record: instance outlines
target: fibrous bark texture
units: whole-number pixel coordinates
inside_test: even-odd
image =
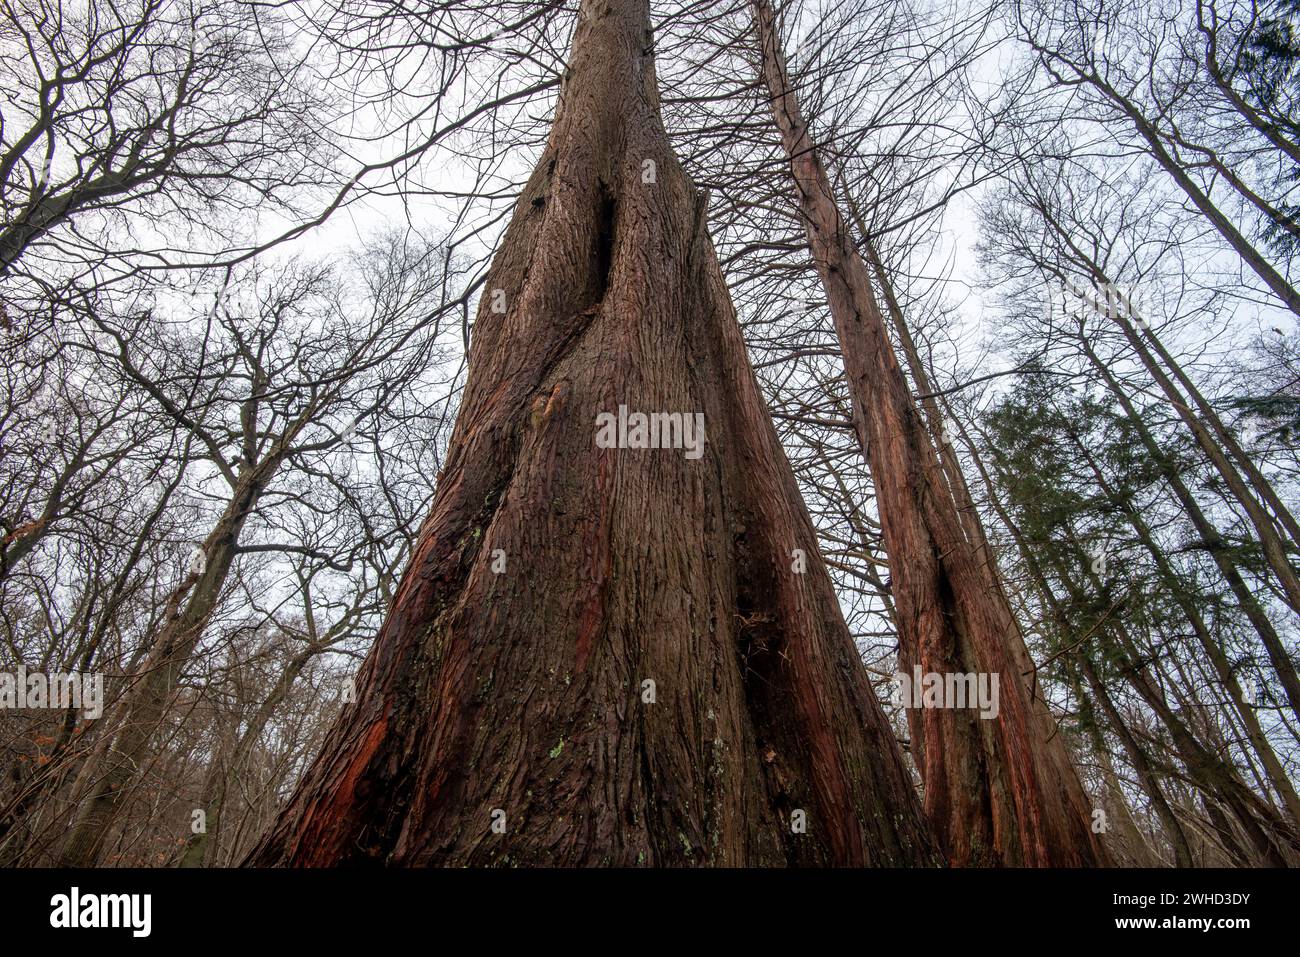
[[[257,865],[903,865],[936,863],[935,852],[893,734],[872,690],[816,551],[816,537],[753,376],[704,222],[704,204],[672,155],[659,115],[646,0],[584,2],[554,127],[490,270],[474,330],[467,386],[437,496],[392,607],[360,674],[358,702],[349,705],[277,823],[249,858]],[[628,411],[703,413],[707,443],[699,459],[680,449],[597,448],[598,414]]]
[[[1035,692],[1032,663],[1005,597],[982,565],[978,541],[968,538],[942,466],[896,356],[864,262],[841,215],[790,78],[770,2],[751,0],[762,76],[789,163],[797,201],[840,344],[857,435],[870,466],[890,568],[901,672],[910,675],[917,664],[925,674],[996,674],[1001,677],[997,718],[985,721],[972,708],[932,707],[909,709],[913,748],[925,784],[925,809],[950,863],[965,866],[1082,866],[1110,863],[1105,847],[1091,829],[1091,807],[1044,701]]]

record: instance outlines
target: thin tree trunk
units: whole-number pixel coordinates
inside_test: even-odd
[[[1116,840],[1127,849],[1128,862],[1131,866],[1147,868],[1161,866],[1165,863],[1149,842],[1134,818],[1124,788],[1109,753],[1099,735],[1094,752],[1109,799],[1105,803],[1108,811],[1107,832],[1112,838],[1111,849],[1114,854]],[[1189,855],[1187,863],[1178,866],[1191,866]]]
[[[185,868],[210,866],[219,847],[220,830],[230,784],[243,773],[247,757],[256,745],[276,710],[287,697],[299,675],[310,660],[320,652],[320,647],[310,646],[290,660],[273,687],[243,731],[237,737],[229,761],[215,761],[205,780],[202,805],[206,814],[206,826],[204,831],[191,837],[179,866]]]
[[[1274,809],[1248,788],[1235,768],[1202,742],[1169,704],[1159,683],[1152,679],[1148,669],[1149,656],[1144,655],[1123,623],[1112,622],[1106,628],[1116,639],[1117,660],[1127,680],[1152,709],[1168,732],[1189,776],[1208,797],[1222,803],[1250,843],[1257,865],[1284,868],[1300,851],[1296,835]],[[1079,586],[1058,567],[1058,577],[1070,591],[1072,599],[1081,604],[1085,602]],[[1082,560],[1080,566],[1089,586],[1098,594],[1103,591],[1103,583]]]
[[[1199,414],[1223,448],[1241,470],[1251,487],[1270,511],[1293,545],[1300,545],[1300,526],[1272,485],[1225,425],[1214,408],[1152,330],[1146,328],[1144,338],[1194,405]]]
[[[1123,663],[1130,682],[1157,715],[1168,730],[1191,778],[1212,799],[1220,801],[1231,811],[1237,823],[1249,840],[1259,866],[1288,867],[1287,858],[1298,850],[1288,836],[1276,837],[1277,828],[1269,826],[1282,823],[1240,779],[1236,771],[1203,746],[1168,705],[1159,689],[1143,668],[1131,658]]]
[[[1235,499],[1246,512],[1255,530],[1265,557],[1283,590],[1287,602],[1295,611],[1300,612],[1300,576],[1290,562],[1285,544],[1274,525],[1274,517],[1254,495],[1219,443],[1193,411],[1180,391],[1129,320],[1117,313],[1112,317],[1144,368],[1161,389]],[[1040,207],[1039,211],[1080,263],[1088,269],[1095,281],[1108,285],[1112,282],[1103,269],[1079,247],[1066,229],[1047,210]]]
[[[1086,341],[1081,339],[1082,350],[1091,364],[1116,398],[1148,454],[1159,466],[1163,477],[1195,528],[1201,543],[1220,571],[1242,610],[1256,631],[1282,684],[1292,711],[1300,718],[1300,678],[1281,639],[1269,618],[1248,586],[1225,546],[1224,538],[1204,513],[1191,491],[1171,464],[1129,397],[1106,364],[1099,358]]]
[[[924,673],[982,673],[1000,675],[1000,709],[995,720],[981,720],[973,710],[945,708],[908,709],[915,752],[923,755],[926,811],[951,862],[956,865],[1080,866],[1108,863],[1107,851],[1090,829],[1090,805],[1056,730],[1045,717],[1023,675],[1032,669],[1027,651],[1006,622],[1013,617],[1002,596],[989,589],[979,556],[966,537],[939,461],[894,352],[864,264],[835,203],[832,190],[793,90],[771,6],[766,0],[752,0],[762,75],[789,164],[812,253],[825,290],[843,356],[857,437],[867,457],[876,491],[890,566],[900,639],[899,665],[906,672],[918,664]]]
[[[1186,837],[1178,818],[1173,814],[1146,753],[1130,730],[1094,669],[1086,647],[1081,646],[1073,652],[1092,692],[1094,701],[1101,705],[1115,733],[1119,737],[1163,827],[1173,849],[1178,866],[1191,866],[1191,856]],[[994,509],[1012,537],[1027,568],[1034,587],[1056,621],[1062,634],[1069,634],[1071,630],[1066,613],[1055,596],[1035,554],[1025,541],[1019,528],[996,496],[994,483],[981,460],[977,456],[975,463]]]
[[[1100,704],[1112,729],[1120,740],[1132,766],[1163,828],[1174,853],[1175,864],[1179,867],[1194,867],[1191,850],[1181,823],[1167,801],[1156,774],[1143,748],[1132,734],[1105,686],[1098,676],[1086,651],[1080,651],[1076,657],[1096,703]]]
[[[234,557],[240,533],[278,463],[270,462],[242,477],[224,513],[201,547],[205,557],[202,570],[190,572],[172,595],[160,629],[149,645],[149,652],[119,706],[123,713],[122,722],[94,770],[97,775],[59,854],[60,867],[90,867],[98,863],[106,841],[130,791],[147,763],[150,743],[162,723],[170,698],[214,611]]]
[[[1203,0],[1197,0],[1197,21],[1198,29],[1205,39],[1205,66],[1216,87],[1239,114],[1258,132],[1264,136],[1278,149],[1283,152],[1295,163],[1300,165],[1300,145],[1286,136],[1283,128],[1252,107],[1233,86],[1231,80],[1224,72],[1219,60],[1218,37],[1218,12],[1212,2],[1207,6]]]
[[[1094,458],[1077,435],[1070,435],[1071,441],[1082,460],[1087,463],[1103,493],[1127,518],[1139,541],[1151,556],[1161,577],[1191,626],[1205,655],[1210,659],[1216,676],[1226,691],[1245,728],[1246,736],[1264,765],[1270,785],[1281,798],[1295,825],[1300,829],[1300,799],[1266,737],[1252,708],[1247,705],[1230,663],[1214,638],[1195,604],[1181,588],[1178,576],[1157,544],[1151,530],[1130,500],[1121,498],[1109,482]]]
[[[1241,259],[1265,284],[1290,311],[1300,316],[1300,294],[1260,253],[1217,206],[1211,196],[1200,188],[1166,146],[1160,133],[1137,105],[1096,74],[1081,73],[1080,78],[1089,83],[1110,100],[1119,112],[1129,120],[1145,144],[1150,155]],[[1036,47],[1040,53],[1050,57],[1050,52]]]

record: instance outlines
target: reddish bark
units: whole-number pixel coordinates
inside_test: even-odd
[[[890,567],[901,671],[910,674],[915,664],[925,673],[997,673],[1000,677],[1000,708],[996,719],[982,720],[973,709],[910,708],[913,752],[923,770],[926,810],[944,851],[953,865],[1076,866],[1110,863],[1104,847],[1090,827],[1091,807],[1047,710],[1026,679],[1033,666],[1001,589],[991,588],[976,543],[968,539],[935,450],[896,357],[865,266],[840,211],[791,83],[771,6],[766,0],[752,0],[762,73],[790,167],[812,255],[823,284],[841,348],[857,435],[870,465]]]
[[[840,613],[829,578],[817,562],[795,574],[792,550],[815,554],[817,540],[754,379],[704,223],[704,206],[671,153],[659,116],[646,0],[584,2],[564,91],[546,149],[521,197],[486,283],[470,354],[470,375],[438,494],[394,603],[360,675],[358,703],[348,706],[287,808],[248,861],[255,865],[930,864],[937,859],[905,766]],[[596,416],[622,405],[641,411],[704,412],[707,438],[703,457],[691,461],[679,450],[598,449],[594,441]],[[807,813],[807,833],[791,833],[793,811]],[[507,312],[491,312],[494,289],[506,292]],[[642,703],[642,681],[656,682],[656,703]],[[498,548],[507,558],[504,574],[491,569]],[[504,812],[505,833],[491,829],[496,810]]]

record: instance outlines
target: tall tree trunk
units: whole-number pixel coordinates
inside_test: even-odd
[[[1127,97],[1096,72],[1075,69],[1079,80],[1090,84],[1109,100],[1118,112],[1132,123],[1134,129],[1146,144],[1147,152],[1172,180],[1223,239],[1289,310],[1300,317],[1300,294],[1280,272],[1272,265],[1219,208],[1214,198],[1194,182],[1185,165],[1170,152],[1164,137],[1137,103]],[[1040,53],[1050,57],[1049,52],[1033,44]]]
[[[1088,684],[1095,702],[1101,705],[1112,728],[1120,740],[1157,817],[1160,821],[1174,854],[1175,865],[1179,867],[1193,867],[1194,863],[1190,847],[1181,823],[1167,801],[1157,776],[1141,745],[1128,727],[1105,686],[1098,676],[1087,651],[1083,650],[1077,654],[1080,669]],[[1104,742],[1100,752],[1104,751]]]
[[[1103,747],[1094,750],[1109,799],[1104,802],[1108,817],[1108,833],[1111,837],[1110,847],[1114,857],[1117,843],[1122,848],[1129,866],[1146,868],[1162,866],[1164,862],[1145,836],[1134,818],[1125,793],[1108,751]]]
[[[1142,418],[1139,411],[1105,362],[1100,359],[1086,339],[1080,338],[1082,351],[1119,403],[1150,457],[1157,463],[1166,482],[1196,530],[1199,540],[1220,571],[1242,610],[1258,634],[1284,690],[1293,713],[1300,717],[1300,677],[1282,640],[1262,606],[1243,578],[1218,528],[1210,521]]]
[[[1087,647],[1082,644],[1074,650],[1080,672],[1086,680],[1093,695],[1092,704],[1100,704],[1116,734],[1122,743],[1141,784],[1161,822],[1174,853],[1177,866],[1192,866],[1191,854],[1181,824],[1170,808],[1146,753],[1124,720],[1095,671]],[[1011,536],[1023,561],[1035,591],[1054,619],[1061,634],[1068,634],[1072,631],[1068,614],[1055,596],[1035,551],[1029,546],[1019,528],[996,494],[996,485],[980,457],[976,456],[973,461],[984,485],[987,497],[1003,525]],[[975,445],[962,429],[968,445]]]
[[[288,806],[247,861],[256,865],[750,865],[773,864],[910,865],[936,863],[933,846],[899,750],[842,618],[829,577],[815,560],[800,574],[796,548],[815,559],[816,537],[757,387],[705,225],[705,208],[672,153],[659,114],[647,0],[585,0],[553,129],[489,272],[470,350],[469,376],[444,473],[395,601],[360,674],[358,702],[346,708]],[[703,412],[708,441],[699,459],[674,449],[596,448],[597,417],[622,405],[632,412]]]
[[[1189,778],[1206,794],[1208,806],[1216,800],[1231,813],[1236,823],[1249,842],[1258,866],[1286,867],[1300,855],[1300,836],[1281,818],[1276,809],[1247,787],[1238,771],[1229,761],[1203,742],[1169,702],[1159,680],[1150,668],[1157,654],[1141,648],[1124,623],[1111,620],[1106,629],[1115,638],[1114,659],[1123,675],[1161,721],[1185,767]],[[1078,564],[1085,582],[1076,581],[1059,563],[1055,572],[1077,605],[1086,605],[1084,587],[1090,588],[1093,595],[1105,592],[1103,581],[1080,556]],[[1082,539],[1067,522],[1066,526],[1070,539],[1078,541]]]
[[[1168,730],[1191,779],[1202,789],[1208,799],[1220,801],[1230,812],[1250,843],[1258,866],[1288,867],[1288,856],[1294,857],[1300,850],[1293,835],[1271,808],[1242,782],[1236,770],[1203,746],[1183,721],[1176,715],[1147,671],[1133,656],[1131,641],[1125,635],[1122,627],[1117,632],[1128,649],[1128,657],[1121,656],[1120,661],[1131,684],[1151,707]]]
[[[98,863],[109,834],[133,785],[139,780],[146,765],[151,741],[164,719],[170,698],[214,611],[235,555],[241,531],[280,461],[270,460],[242,476],[223,514],[203,544],[204,563],[201,569],[190,571],[170,597],[162,626],[149,644],[148,653],[118,707],[123,716],[116,734],[110,738],[100,761],[89,766],[98,777],[94,778],[58,858],[60,867],[90,867]]]
[[[1006,625],[1013,616],[1002,593],[989,589],[978,551],[967,538],[936,453],[896,357],[864,263],[841,216],[789,76],[769,0],[752,0],[762,76],[790,166],[812,254],[823,284],[841,348],[857,435],[868,459],[878,499],[886,551],[889,555],[900,642],[900,666],[906,673],[918,664],[924,673],[988,673],[1000,675],[1000,709],[995,720],[981,720],[973,709],[909,708],[914,753],[921,755],[927,813],[953,865],[1081,866],[1108,863],[1106,850],[1089,826],[1091,806],[1046,710],[1036,706],[1024,675],[1033,668],[1017,632]]]
[[[1295,833],[1277,814],[1275,810],[1246,787],[1234,767],[1203,745],[1168,703],[1158,682],[1152,679],[1146,670],[1153,656],[1143,654],[1122,624],[1112,623],[1105,629],[1115,637],[1117,647],[1110,652],[1126,679],[1151,708],[1168,731],[1186,770],[1186,777],[1202,792],[1206,808],[1214,823],[1219,842],[1244,867],[1252,860],[1265,866],[1287,866],[1287,856],[1300,851]],[[999,505],[999,514],[1016,539],[1018,547],[1045,603],[1063,626],[1067,618],[1051,589],[1045,568],[1008,513]],[[1086,649],[1078,644],[1071,651],[1078,657],[1082,671],[1118,729],[1122,724]],[[1077,605],[1086,606],[1083,583],[1078,582],[1056,560],[1050,569]],[[1103,584],[1087,563],[1078,562],[1094,595],[1104,592]],[[1228,809],[1253,848],[1248,851],[1241,843],[1237,832],[1219,804]],[[992,490],[993,480],[980,466],[983,479]],[[1067,523],[1069,538],[1076,541],[1080,538]],[[1099,634],[1104,618],[1092,630]]]
[[[229,759],[218,752],[205,778],[202,795],[202,806],[205,811],[206,826],[203,832],[191,836],[178,866],[185,868],[212,866],[220,846],[220,830],[231,785],[243,774],[248,757],[257,745],[265,728],[281,704],[288,696],[300,674],[313,657],[321,653],[320,646],[311,645],[291,659],[268,694],[242,732],[237,730]]]
[[[1196,412],[1212,432],[1214,437],[1239,468],[1251,487],[1276,520],[1294,548],[1300,545],[1300,525],[1268,479],[1224,423],[1216,410],[1152,329],[1146,327],[1143,338],[1195,407]]]
[[[1143,366],[1165,395],[1235,499],[1243,508],[1256,532],[1263,554],[1283,590],[1285,599],[1294,611],[1300,614],[1300,574],[1291,563],[1286,541],[1282,538],[1275,523],[1277,519],[1253,493],[1211,431],[1195,413],[1184,396],[1128,317],[1117,311],[1109,317],[1122,333]],[[1043,205],[1037,209],[1079,264],[1086,268],[1097,283],[1114,286],[1108,275],[1087,251],[1082,249],[1068,230]]]
[[[1070,440],[1081,461],[1086,463],[1103,494],[1127,518],[1138,540],[1151,556],[1158,572],[1173,599],[1186,617],[1228,698],[1244,725],[1245,734],[1264,766],[1270,785],[1282,800],[1295,826],[1300,830],[1300,799],[1259,723],[1254,711],[1247,703],[1227,655],[1219,645],[1196,604],[1182,587],[1178,576],[1155,539],[1154,534],[1132,501],[1124,497],[1112,486],[1096,460],[1078,435],[1070,434]]]
[[[21,861],[26,849],[14,841],[6,839],[31,810],[45,803],[48,795],[69,778],[76,779],[85,759],[98,749],[86,747],[88,735],[82,735],[78,747],[72,747],[76,724],[74,711],[69,711],[49,762],[21,788],[15,800],[0,810],[0,867],[14,866]],[[122,569],[100,596],[99,618],[89,635],[72,670],[85,674],[91,671],[104,641],[116,621],[118,612],[130,596],[134,570],[153,538],[153,531],[166,512],[172,496],[184,478],[185,470],[182,466],[165,485],[154,506],[143,522],[122,565]],[[189,445],[187,441],[182,463],[189,460]]]

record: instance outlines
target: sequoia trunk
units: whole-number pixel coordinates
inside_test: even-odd
[[[659,116],[647,0],[584,1],[556,119],[487,278],[470,351],[469,380],[436,498],[386,621],[360,674],[358,701],[348,706],[281,817],[248,860],[255,865],[651,865],[928,865],[937,859],[897,743],[876,699],[817,554],[816,537],[754,379],[705,226],[705,205],[673,157]],[[603,448],[596,443],[598,415],[632,413],[704,414],[703,455],[686,448]]]
[[[857,434],[871,470],[891,572],[901,671],[909,675],[918,664],[924,674],[983,673],[1000,675],[1000,701],[996,719],[982,720],[972,708],[932,707],[909,709],[913,745],[925,783],[925,806],[943,849],[954,865],[1081,866],[1110,863],[1105,848],[1089,826],[1091,807],[1051,717],[1028,677],[1033,668],[1001,589],[992,587],[976,545],[968,540],[937,454],[896,357],[863,260],[853,242],[795,95],[770,2],[752,0],[762,75],[789,164],[811,252],[821,278],[840,345]]]

